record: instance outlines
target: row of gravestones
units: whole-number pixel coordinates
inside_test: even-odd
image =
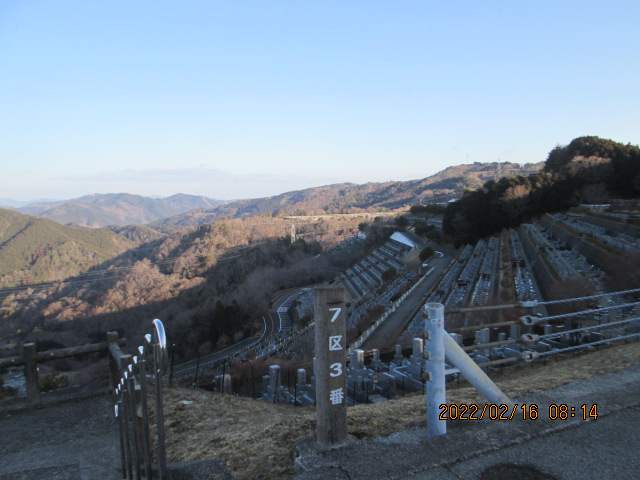
[[[364,366],[364,350],[357,349],[350,354],[347,369],[347,400],[349,405],[360,403],[374,403],[392,398],[407,392],[423,391],[425,387],[425,367],[424,340],[415,337],[412,342],[412,354],[408,359],[403,356],[401,346],[396,344],[395,355],[390,363],[383,363],[380,359],[380,350],[374,349],[371,364]],[[269,374],[262,377],[260,400],[268,402],[302,406],[314,405],[316,396],[315,370],[316,363],[314,358],[314,371],[308,384],[306,369],[297,369],[295,383],[291,388],[285,388],[281,371],[279,365],[272,365],[269,370]],[[470,353],[470,357],[479,364],[505,358],[520,358],[523,351],[531,347],[523,343],[515,343],[484,349],[482,345],[490,342],[491,329],[485,328],[475,332],[475,344],[479,347]],[[558,339],[554,340],[539,341],[534,347],[539,352],[548,351],[554,348],[562,348],[570,343]],[[516,324],[511,326],[509,333],[501,332],[497,334],[497,342],[521,338],[521,326]],[[462,346],[462,336],[452,332],[451,337]],[[552,334],[552,325],[544,325],[544,335]],[[457,379],[458,374],[448,374],[447,380]]]
[[[365,367],[364,358],[364,351],[359,349],[352,352],[349,356],[349,362],[347,368],[347,402],[351,405],[358,403],[374,403],[395,397],[402,391],[411,392],[424,390],[424,344],[422,339],[416,338],[413,341],[413,352],[409,359],[404,358],[400,345],[396,345],[396,353],[390,364],[383,363],[380,359],[380,350],[373,350],[373,361]],[[286,388],[283,384],[283,378],[280,367],[272,364],[269,369],[269,374],[262,377],[261,394],[259,399],[266,402],[305,406],[314,405],[316,396],[316,377],[315,373],[316,363],[314,358],[314,373],[307,384],[307,371],[302,368],[297,370],[295,382],[292,388]]]

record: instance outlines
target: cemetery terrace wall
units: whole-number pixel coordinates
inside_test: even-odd
[[[620,234],[621,233],[630,235],[634,237],[640,237],[640,227],[627,223],[613,219],[608,219],[601,216],[591,214],[581,217],[584,221],[589,223],[606,229]]]
[[[597,240],[577,234],[545,215],[540,222],[555,235],[585,257],[591,264],[608,273],[614,273],[616,262],[611,259],[615,254],[611,252],[603,245],[601,246]]]

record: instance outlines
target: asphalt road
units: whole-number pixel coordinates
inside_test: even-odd
[[[266,330],[269,333],[266,333],[265,338],[266,338],[279,331],[280,325],[280,320],[277,311],[283,303],[293,295],[302,292],[303,288],[292,288],[290,289],[284,290],[276,294],[272,300],[272,307],[269,309]]]
[[[226,358],[237,353],[259,341],[259,337],[249,337],[222,350],[203,356],[198,359],[188,361],[175,366],[173,374],[173,378],[183,378],[195,374],[197,370],[200,374],[209,367],[220,362]]]
[[[247,338],[224,349],[201,357],[199,361],[196,359],[185,362],[174,367],[174,378],[183,378],[191,375],[195,376],[196,370],[201,372],[214,365],[219,363],[226,358],[235,354],[259,342],[267,339],[279,331],[280,322],[277,312],[278,308],[292,295],[302,290],[298,288],[281,291],[274,297],[271,308],[263,318],[264,324],[264,328],[263,333],[259,336]]]
[[[393,348],[402,332],[412,316],[424,301],[426,297],[438,283],[442,274],[450,263],[454,257],[453,252],[442,251],[443,257],[434,256],[428,263],[435,270],[411,293],[405,299],[398,307],[378,328],[363,344],[360,348],[364,350]]]

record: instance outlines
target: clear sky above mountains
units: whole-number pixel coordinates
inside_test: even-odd
[[[542,161],[556,144],[565,144],[584,134],[638,144],[640,100],[640,36],[637,31],[640,3],[633,1],[479,2],[387,1],[257,2],[246,1],[132,2],[40,1],[0,2],[0,197],[24,200],[39,198],[69,198],[91,193],[126,192],[145,195],[200,194],[222,199],[263,196],[326,183],[398,180],[424,177],[450,165],[472,162],[509,161],[521,163]]]

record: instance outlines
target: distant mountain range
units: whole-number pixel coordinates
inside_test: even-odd
[[[178,194],[165,198],[153,198],[123,193],[118,194],[98,194],[90,195],[71,200],[33,203],[16,208],[21,213],[49,219],[64,224],[71,224],[94,228],[115,225],[122,226],[132,224],[143,225],[164,218],[174,216],[195,209],[211,209],[225,202],[201,196]]]
[[[0,208],[6,208],[15,209],[26,206],[33,203],[52,202],[57,202],[57,200],[51,199],[40,199],[28,201],[22,201],[11,199],[4,198],[0,198]]]
[[[224,204],[208,210],[200,209],[153,222],[150,226],[162,230],[170,230],[175,227],[194,226],[212,222],[223,217],[241,217],[259,215],[310,215],[399,208],[405,205],[445,202],[460,195],[467,189],[476,189],[489,180],[497,180],[505,176],[526,176],[540,172],[544,162],[523,165],[505,162],[465,164],[450,167],[432,176],[417,180],[359,184],[346,183],[330,185],[289,192],[275,196],[255,199],[241,200]]]
[[[52,220],[63,224],[97,228],[108,226],[142,225],[146,224],[161,231],[170,231],[180,227],[201,225],[225,217],[242,217],[258,215],[312,215],[332,213],[352,213],[390,209],[418,203],[443,202],[460,195],[466,189],[476,189],[489,180],[496,180],[505,176],[528,175],[536,173],[542,168],[543,163],[521,165],[507,162],[467,164],[449,167],[434,175],[417,180],[359,184],[347,183],[323,186],[288,192],[276,196],[227,202],[200,196],[178,194],[165,198],[153,198],[124,193],[116,194],[94,194],[70,200],[37,202],[21,206],[9,200],[0,201],[22,213]]]
[[[226,204],[209,198],[181,194],[166,198],[156,199],[130,194],[97,194],[66,201],[33,203],[13,210],[0,208],[0,288],[58,280],[74,276],[143,244],[161,239],[167,233],[212,222],[224,217],[243,217],[255,215],[275,216],[369,211],[379,211],[417,203],[444,202],[462,193],[465,188],[473,188],[483,185],[486,181],[508,175],[526,175],[538,172],[543,164],[521,166],[508,163],[462,165],[449,168],[435,175],[419,180],[399,182],[370,183],[359,185],[349,183],[324,186],[284,193],[273,197],[237,201]]]

